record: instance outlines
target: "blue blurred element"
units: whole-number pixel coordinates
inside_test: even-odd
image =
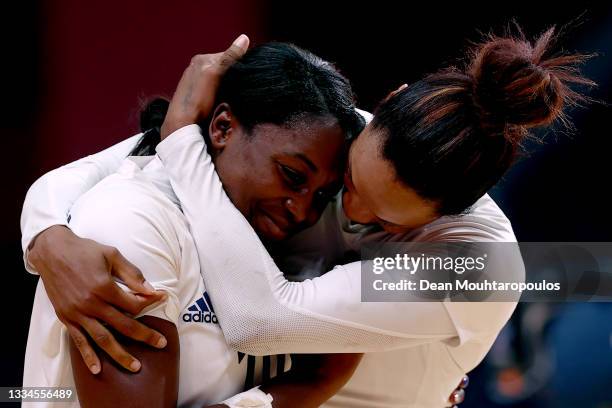
[[[565,408],[584,407],[602,407],[606,403],[612,407],[612,303],[581,303],[564,305],[551,327],[550,333],[547,339],[547,344],[553,352],[554,372],[550,383],[551,405],[553,400],[555,407]]]
[[[601,408],[612,407],[612,303],[572,303],[560,305],[531,303],[520,305],[512,319],[500,334],[495,345],[482,364],[470,374],[472,384],[462,408],[480,407],[502,408]],[[470,393],[474,389],[479,391]]]

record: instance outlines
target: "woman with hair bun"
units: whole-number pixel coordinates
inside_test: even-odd
[[[384,163],[391,166],[388,173],[400,182],[395,198],[373,194],[365,197],[349,175],[344,201],[345,212],[352,220],[366,224],[382,220],[383,227],[412,230],[442,216],[461,214],[477,202],[505,173],[520,154],[522,142],[533,128],[544,127],[564,118],[564,109],[586,99],[570,88],[571,84],[594,85],[578,73],[577,67],[589,57],[584,55],[565,55],[546,57],[555,31],[551,27],[532,44],[523,38],[492,36],[475,48],[465,69],[447,69],[431,75],[397,92],[378,107],[371,123],[353,144],[349,167],[360,183],[380,187],[380,181],[376,183],[363,177],[381,174],[357,169],[359,163],[378,163],[370,157],[374,151]],[[407,199],[411,204],[406,208]]]
[[[342,192],[328,205],[317,224],[274,247],[280,270],[269,255],[257,235],[231,203],[220,182],[204,186],[198,180],[215,178],[204,141],[198,132],[170,135],[156,149],[171,179],[195,240],[207,288],[213,300],[226,341],[238,351],[256,355],[287,353],[366,353],[352,378],[325,407],[447,407],[449,394],[461,379],[483,359],[516,306],[516,302],[440,302],[406,303],[361,302],[361,262],[345,263],[366,244],[385,242],[516,242],[510,222],[486,192],[497,183],[520,154],[522,143],[532,130],[565,120],[565,108],[586,100],[572,86],[594,84],[580,75],[578,68],[589,56],[577,54],[549,55],[555,32],[552,27],[531,43],[522,36],[491,36],[474,48],[464,69],[445,69],[395,91],[378,106],[371,121],[350,146]],[[198,122],[196,115],[168,115],[165,120],[171,124],[170,131]],[[520,274],[524,268],[519,253],[500,259],[504,270]],[[297,191],[286,198],[287,209],[304,191]],[[209,86],[198,98],[210,98],[215,86]],[[57,253],[72,254],[76,249],[54,248]],[[177,94],[170,105],[180,103],[183,94]],[[457,392],[452,403],[460,402],[462,392]],[[285,275],[301,280],[310,277],[302,282],[290,282]],[[272,217],[269,228],[279,228]],[[59,268],[57,274],[69,273]]]

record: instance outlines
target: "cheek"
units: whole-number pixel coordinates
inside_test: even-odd
[[[264,207],[269,210],[274,209],[276,212],[276,207],[282,206],[284,201],[288,196],[285,186],[278,175],[274,164],[261,160],[263,161],[254,162],[253,165],[246,166],[238,183],[244,199],[251,212],[257,212],[258,209]]]
[[[375,222],[376,218],[374,214],[365,206],[359,196],[352,191],[347,189],[343,194],[342,201],[343,199],[343,209],[345,214],[351,221],[363,224],[370,224]]]
[[[250,169],[248,173],[245,176],[244,182],[247,185],[253,199],[262,201],[271,200],[287,196],[282,182],[275,172],[274,165],[267,164],[257,166],[257,168]]]
[[[255,201],[259,199],[264,199],[274,187],[275,179],[272,172],[273,167],[262,153],[257,150],[250,142],[237,140],[234,144],[229,144],[218,156],[215,162],[216,167],[220,177],[228,194],[232,192],[234,196],[239,197],[247,206],[252,207]]]
[[[226,149],[215,158],[215,168],[226,192],[233,203],[241,212],[246,217],[250,219],[253,184],[250,179],[257,179],[253,175],[252,167],[246,159],[244,153],[231,149]]]

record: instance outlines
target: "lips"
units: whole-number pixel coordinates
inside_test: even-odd
[[[286,238],[291,232],[293,226],[286,217],[280,216],[272,212],[267,211],[260,208],[258,217],[260,221],[260,232],[269,238],[275,240],[281,240]]]
[[[289,233],[288,232],[291,228],[291,223],[285,217],[279,216],[264,210],[261,210],[262,214],[275,224],[279,229],[285,233]]]

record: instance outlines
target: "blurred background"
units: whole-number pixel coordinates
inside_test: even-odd
[[[239,33],[247,33],[255,44],[271,40],[291,41],[333,62],[352,80],[361,107],[370,110],[390,91],[458,59],[467,45],[491,29],[501,30],[514,17],[532,37],[553,24],[564,24],[580,18],[563,42],[565,49],[600,53],[585,68],[586,74],[600,84],[590,95],[610,103],[612,86],[612,4],[588,3],[497,1],[484,5],[468,2],[414,4],[381,0],[358,6],[358,2],[217,1],[187,0],[175,3],[158,1],[98,2],[40,0],[32,2],[9,2],[3,6],[1,73],[4,79],[0,127],[4,144],[8,147],[0,164],[8,198],[1,203],[7,222],[0,232],[0,246],[8,283],[1,298],[6,324],[0,352],[0,386],[21,385],[24,352],[36,278],[24,272],[20,243],[19,218],[23,199],[30,184],[46,171],[108,146],[138,132],[138,112],[143,100],[155,95],[170,95],[193,54],[223,50]],[[612,407],[612,303],[521,304],[484,362],[472,374],[464,407]],[[522,241],[612,241],[612,218],[606,185],[610,186],[612,134],[609,125],[612,109],[601,103],[571,112],[576,131],[548,134],[544,144],[527,145],[529,153],[491,193],[513,223],[517,237]]]

